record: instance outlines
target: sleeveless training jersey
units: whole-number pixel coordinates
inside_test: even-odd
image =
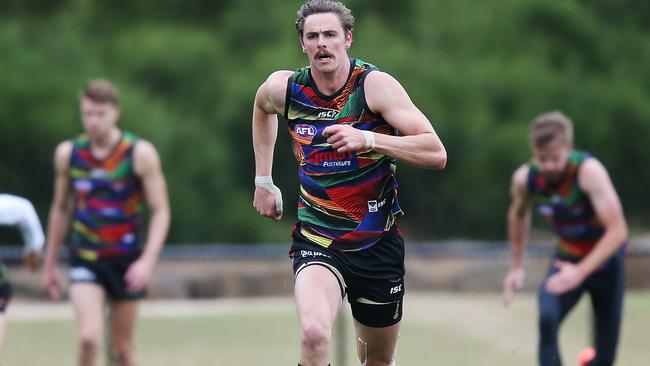
[[[397,201],[397,183],[394,177],[396,163],[394,159],[372,150],[342,153],[336,151],[322,134],[325,127],[336,124],[348,124],[358,129],[393,135],[398,133],[381,116],[370,111],[365,100],[363,85],[366,75],[377,67],[359,60],[351,60],[350,73],[344,87],[329,97],[319,92],[311,76],[310,67],[299,69],[289,78],[285,107],[285,116],[288,120],[288,128],[293,141],[293,152],[299,164],[300,191],[298,205],[298,222],[294,229],[294,234],[298,232],[310,241],[321,246],[343,251],[361,250],[371,246],[381,239],[385,232],[392,228],[395,216],[402,213]]]
[[[528,176],[528,189],[534,197],[538,210],[542,216],[551,222],[558,237],[558,254],[574,258],[581,258],[588,254],[604,233],[604,226],[599,222],[588,196],[578,185],[578,172],[580,165],[590,156],[587,152],[572,151],[564,175],[559,182],[555,183],[548,182],[540,173],[537,165],[531,163]]]
[[[102,160],[95,159],[91,153],[89,139],[83,135],[75,139],[70,162],[70,177],[75,196],[75,204],[71,238],[71,252],[87,260],[94,260],[105,257],[132,256],[139,253],[139,246],[141,219],[143,204],[143,192],[140,180],[133,172],[133,150],[138,137],[130,133],[122,131],[122,137],[108,157]]]

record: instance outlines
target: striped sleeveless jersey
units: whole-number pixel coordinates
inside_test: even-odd
[[[326,127],[337,124],[348,124],[357,129],[392,135],[398,134],[381,116],[369,110],[364,95],[364,81],[367,74],[377,68],[360,60],[351,60],[350,73],[344,86],[332,96],[323,95],[317,88],[311,76],[309,67],[299,69],[289,78],[285,108],[285,116],[288,120],[288,128],[293,141],[293,152],[299,164],[300,188],[298,206],[298,222],[294,229],[294,235],[298,233],[317,245],[343,251],[362,250],[375,244],[393,227],[395,215],[402,215],[397,199],[397,183],[394,176],[396,165],[395,159],[371,150],[341,153],[332,148],[322,133]]]
[[[139,253],[139,246],[143,204],[143,190],[140,180],[133,171],[133,153],[138,137],[131,133],[122,131],[122,137],[108,157],[100,161],[92,156],[88,138],[83,135],[75,139],[70,162],[70,177],[75,196],[75,204],[71,237],[71,252],[87,260],[95,260],[106,257],[133,256]]]
[[[559,182],[550,182],[541,175],[537,165],[531,163],[528,178],[528,188],[534,198],[538,210],[542,216],[551,222],[558,237],[557,244],[558,255],[574,258],[581,258],[589,253],[604,233],[604,227],[599,221],[587,194],[581,190],[578,184],[578,172],[580,165],[591,156],[587,152],[572,151],[569,160],[565,173]]]

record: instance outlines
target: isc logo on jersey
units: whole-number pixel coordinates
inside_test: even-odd
[[[329,110],[325,111],[322,111],[318,113],[317,118],[322,119],[320,118],[331,119],[335,118],[338,113],[338,111],[334,110]]]

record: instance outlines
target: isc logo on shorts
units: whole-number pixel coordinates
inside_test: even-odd
[[[84,267],[71,267],[69,270],[69,277],[71,281],[94,281],[96,278],[95,274],[91,271]]]
[[[394,294],[398,293],[402,291],[402,284],[400,284],[400,285],[392,287],[390,290],[389,294]]]

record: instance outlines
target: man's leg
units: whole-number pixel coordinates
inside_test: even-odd
[[[559,326],[569,312],[577,303],[584,290],[582,285],[576,289],[561,295],[555,295],[548,293],[545,289],[546,280],[554,273],[558,271],[553,266],[549,271],[546,278],[542,283],[539,290],[539,347],[538,352],[539,362],[541,366],[558,366],[562,365],[558,342]]]
[[[131,366],[135,365],[134,341],[134,336],[137,317],[138,300],[122,300],[111,303],[110,332],[111,348],[110,352],[117,365],[124,366]]]
[[[78,364],[81,366],[91,366],[95,364],[103,333],[105,294],[103,288],[97,284],[80,282],[71,284],[70,295],[74,308],[77,321],[77,328],[79,339],[79,351]]]
[[[609,264],[611,267],[597,273],[590,279],[589,288],[594,312],[595,324],[594,345],[596,349],[596,356],[594,360],[588,364],[591,366],[610,366],[614,364],[619,337],[622,315],[624,291],[624,271],[623,258],[620,256],[612,259]]]
[[[355,323],[355,328],[357,339],[357,354],[361,365],[368,366],[384,366],[395,365],[396,357],[397,343],[403,311],[405,290],[404,275],[404,241],[398,232],[390,233],[378,243],[366,250],[352,253],[346,257],[350,261],[351,275],[346,280],[351,310]]]
[[[296,304],[301,330],[301,347],[300,366],[324,366],[328,364],[330,344],[333,324],[342,304],[341,287],[335,275],[325,265],[313,264],[300,270],[296,277],[294,290]]]
[[[355,320],[355,327],[357,338],[357,354],[362,366],[384,366],[395,365],[395,359],[400,326],[400,322],[390,326],[381,328],[369,327],[362,324]]]

